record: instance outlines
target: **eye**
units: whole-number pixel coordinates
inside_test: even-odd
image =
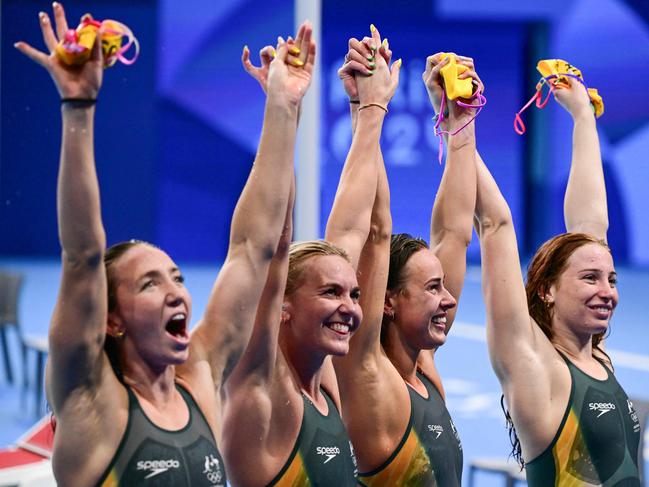
[[[323,292],[322,294],[329,296],[333,296],[337,295],[337,291],[335,288],[331,287],[332,288],[326,288]]]
[[[596,280],[596,276],[593,274],[588,274],[583,276],[583,279],[590,281],[594,281]]]
[[[154,286],[155,282],[153,279],[147,279],[147,280],[143,282],[141,287],[140,290],[143,291]]]
[[[360,290],[353,290],[350,295],[352,300],[356,302],[358,302],[360,299],[361,294]]]
[[[185,282],[185,277],[181,274],[178,275],[174,277],[174,279],[175,282],[182,284]]]
[[[441,285],[442,284],[436,283],[432,283],[434,284],[430,284],[427,288],[427,292],[428,291],[432,293],[435,294],[440,291]]]
[[[612,276],[609,278],[609,282],[612,287],[615,287],[617,285],[618,281],[617,276]]]

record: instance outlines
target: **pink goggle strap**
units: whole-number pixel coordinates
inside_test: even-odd
[[[581,83],[587,90],[588,88],[584,81],[579,77],[570,73],[561,73],[558,75],[551,75],[541,78],[536,92],[530,100],[516,113],[514,123],[514,129],[517,134],[522,135],[526,132],[526,128],[520,115],[535,101],[536,107],[542,109],[546,106],[549,100],[550,96],[556,88],[551,81],[560,77],[561,76],[567,76],[575,79]],[[542,87],[545,83],[550,88],[544,100],[542,98]]]
[[[441,166],[443,153],[443,135],[456,135],[472,122],[479,114],[487,103],[487,99],[483,96],[481,91],[477,91],[471,98],[473,101],[477,99],[478,103],[476,104],[466,103],[459,100],[455,103],[462,107],[467,108],[478,109],[477,110],[473,117],[461,127],[453,132],[439,129],[445,119],[446,93],[444,89],[442,92],[442,98],[440,106],[440,112],[434,127],[435,135],[439,137],[438,160]]]
[[[139,55],[139,42],[130,29],[125,25],[119,22],[111,20],[109,22],[116,24],[121,30],[107,29],[106,32],[112,35],[120,35],[127,38],[127,42],[111,57],[116,57],[121,62],[126,65],[132,65],[137,59]],[[135,49],[133,57],[129,59],[124,56],[124,53],[129,50],[133,45]]]

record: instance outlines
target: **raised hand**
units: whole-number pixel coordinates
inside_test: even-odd
[[[312,27],[309,21],[305,21],[300,27],[294,43],[290,44],[279,36],[276,50],[277,56],[269,65],[268,74],[266,82],[266,91],[268,96],[282,99],[290,104],[299,105],[310,84],[315,61],[316,48],[315,43],[312,39]]]
[[[422,74],[422,78],[426,87],[431,104],[436,113],[439,113],[441,104],[442,96],[444,90],[443,79],[440,72],[442,67],[449,63],[448,58],[443,58],[441,53],[437,53],[427,58],[426,71]],[[446,130],[452,130],[457,127],[460,127],[476,114],[472,109],[463,107],[447,99],[448,115],[449,122],[444,121],[444,125],[451,124],[451,127],[442,127]],[[473,59],[469,57],[456,55],[457,62],[467,67],[469,69],[458,76],[461,79],[472,78],[475,86],[474,93],[478,91],[484,92],[484,86],[476,71]],[[465,100],[466,103],[471,100]]]
[[[362,42],[354,38],[350,38],[348,42],[348,53],[346,54],[343,66],[338,71],[338,75],[342,82],[344,90],[351,101],[358,101],[358,90],[355,77],[356,73],[367,75],[372,75],[376,67],[375,56],[377,50],[372,38],[364,38],[370,42]],[[378,53],[382,56],[387,64],[390,64],[392,52],[389,48],[387,37],[381,43],[378,49]]]
[[[103,63],[101,45],[101,28],[97,34],[97,40],[94,45],[90,59],[84,64],[77,66],[69,66],[62,62],[55,53],[55,49],[60,39],[63,39],[68,27],[63,6],[55,2],[53,6],[56,35],[49,17],[45,12],[39,12],[39,19],[44,42],[49,53],[43,52],[22,41],[13,44],[16,48],[31,59],[45,68],[52,77],[61,98],[90,99],[96,99],[102,83],[103,75]]]
[[[388,56],[389,49],[386,44],[382,43],[379,31],[372,24],[372,36],[369,38],[364,38],[362,44],[369,47],[374,52],[378,50],[380,54],[372,59],[375,65],[372,74],[368,75],[361,73],[356,77],[356,82],[358,91],[358,95],[361,106],[374,103],[386,107],[390,101],[394,94],[398,85],[401,64],[401,60],[397,60],[390,68],[386,59]]]
[[[565,77],[569,85],[569,88],[557,87],[553,90],[554,99],[575,118],[576,117],[585,113],[593,114],[588,93],[584,85],[577,80],[571,77]]]

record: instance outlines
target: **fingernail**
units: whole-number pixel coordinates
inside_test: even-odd
[[[293,65],[299,67],[303,66],[304,64],[304,62],[299,59],[293,59],[292,62]]]
[[[397,68],[401,68],[402,63],[402,59],[400,57],[395,63],[397,66]]]
[[[56,8],[60,6],[58,2],[53,2],[52,5],[53,8]]]
[[[366,54],[366,59],[370,60],[368,61],[373,61],[374,59],[374,55],[370,54],[368,54],[367,56]]]
[[[368,73],[371,75],[374,74],[376,70],[375,69],[371,69],[369,71],[368,69]]]
[[[369,65],[371,68],[375,68],[375,62],[370,62]]]
[[[17,42],[12,45],[16,48],[18,48],[19,44],[18,42]]]
[[[371,33],[375,33],[376,29],[373,23],[369,25],[371,26],[370,27]]]
[[[271,55],[274,59],[275,58],[277,54],[275,49],[273,48],[271,48]]]
[[[249,49],[248,45],[244,45],[243,50],[245,51],[249,51]]]
[[[301,51],[299,47],[295,46],[291,46],[289,50],[290,53],[295,54],[299,54]]]
[[[388,44],[388,39],[386,36],[382,42],[382,46],[387,48]]]

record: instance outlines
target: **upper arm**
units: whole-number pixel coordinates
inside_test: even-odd
[[[107,285],[102,253],[93,254],[79,260],[71,260],[64,251],[62,262],[62,279],[49,333],[51,370],[48,375],[49,379],[48,389],[54,412],[58,412],[72,391],[80,387],[90,389],[98,386],[102,380],[103,358],[103,347],[105,340],[107,316]]]

